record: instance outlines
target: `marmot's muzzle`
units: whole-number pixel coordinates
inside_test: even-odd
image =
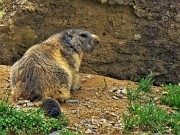
[[[92,36],[93,38],[93,43],[96,47],[97,46],[100,44],[100,40],[97,36],[93,34]]]

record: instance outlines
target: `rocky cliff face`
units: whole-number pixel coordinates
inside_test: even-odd
[[[176,0],[154,0],[150,1],[140,0],[78,0],[73,1],[69,0],[63,0],[59,1],[55,0],[39,0],[38,2],[33,0],[21,0],[17,1],[7,0],[1,3],[5,14],[1,20],[0,31],[0,64],[12,64],[21,57],[26,50],[31,46],[36,43],[43,41],[51,35],[62,30],[70,28],[78,28],[88,30],[100,36],[102,42],[100,47],[92,55],[87,55],[83,60],[81,71],[88,73],[100,74],[120,79],[127,79],[135,81],[144,76],[152,72],[157,84],[166,83],[180,83],[180,3]]]

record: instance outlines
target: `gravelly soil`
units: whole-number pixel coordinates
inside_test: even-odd
[[[107,77],[97,75],[87,74],[81,74],[80,82],[82,87],[80,90],[72,91],[72,98],[66,103],[61,103],[60,105],[62,110],[67,116],[69,120],[68,128],[81,134],[94,134],[101,135],[99,134],[108,135],[119,135],[124,134],[123,129],[122,113],[127,111],[127,100],[126,93],[128,88],[132,88],[137,86],[137,83],[131,81],[125,80],[118,80]],[[10,67],[6,66],[0,65],[0,96],[6,96],[10,93],[9,82],[9,73]]]

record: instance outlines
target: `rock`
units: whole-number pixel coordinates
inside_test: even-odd
[[[103,118],[100,120],[102,123],[107,123],[107,120]]]
[[[154,97],[154,101],[157,102],[159,99],[159,97]]]
[[[89,128],[93,128],[95,126],[89,123],[85,123],[85,125]]]
[[[53,132],[48,135],[59,135],[59,132],[57,131],[53,131]]]
[[[86,78],[82,78],[81,81],[82,82],[84,82],[88,80]]]
[[[79,103],[79,100],[73,99],[69,99],[64,101],[67,103]]]
[[[180,13],[178,13],[175,18],[176,21],[180,22]]]
[[[92,134],[93,133],[91,129],[88,129],[84,132],[87,134]]]
[[[27,107],[31,107],[35,105],[31,102],[27,102],[29,103],[26,103]]]
[[[139,34],[135,34],[134,36],[134,40],[138,40],[141,39],[141,35]]]
[[[125,96],[123,94],[119,93],[117,93],[116,96],[118,98],[123,98]]]
[[[103,4],[109,2],[106,0],[101,0],[99,1]]]
[[[24,100],[25,104],[26,103],[30,102],[30,100]]]
[[[162,95],[168,95],[168,92],[164,91],[163,90]]]
[[[116,96],[111,97],[116,100],[120,99]]]
[[[113,112],[109,112],[110,115],[114,117],[118,118],[118,115]]]
[[[115,122],[113,121],[109,121],[109,125],[110,124],[113,126],[115,126]]]
[[[18,100],[17,104],[19,105],[23,105],[25,102],[25,100]]]
[[[22,107],[20,105],[16,105],[16,109],[18,110]]]
[[[127,89],[125,88],[124,87],[121,91],[122,94],[127,95]]]
[[[88,79],[92,79],[94,77],[92,75],[88,75],[86,76]]]
[[[109,92],[113,92],[117,91],[117,87],[112,87],[109,91]]]
[[[93,128],[95,126],[99,126],[99,119],[92,119],[91,121],[93,125]]]

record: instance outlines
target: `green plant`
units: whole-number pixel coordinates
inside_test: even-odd
[[[39,109],[22,110],[18,110],[13,106],[4,101],[0,103],[0,128],[1,134],[4,133],[4,134],[10,132],[17,134],[23,134],[21,133],[32,134],[39,134],[37,133],[47,134],[54,130],[61,130],[67,124],[67,120],[63,114],[57,119],[46,117],[45,116],[43,110]]]
[[[138,130],[147,132],[152,133],[160,133],[164,134],[165,133],[176,134],[180,135],[180,105],[180,88],[179,86],[171,85],[164,85],[165,92],[160,99],[160,102],[176,109],[175,111],[171,112],[166,109],[166,107],[161,106],[158,102],[154,102],[154,98],[152,97],[153,95],[157,97],[157,95],[152,94],[151,87],[153,83],[152,77],[148,76],[147,78],[143,79],[140,80],[139,86],[135,89],[129,89],[128,91],[128,95],[127,95],[129,100],[128,109],[128,113],[124,113],[122,116],[125,130],[126,132],[130,132],[132,130]]]
[[[127,96],[130,102],[130,103],[135,100],[140,98],[141,96],[141,90],[137,88],[133,89],[128,89],[127,92]]]
[[[135,103],[129,104],[128,108],[130,112],[130,115],[125,115],[124,113],[123,118],[125,123],[124,125],[126,129],[131,129],[135,127],[135,126],[140,128],[141,129],[146,131],[150,131],[154,133],[157,132],[164,132],[167,124],[168,122],[168,115],[165,111],[165,110],[160,109],[152,102],[150,102],[145,104]]]
[[[123,113],[122,117],[123,119],[124,126],[126,131],[130,131],[128,130],[135,128],[133,127],[137,126],[137,122],[134,118],[133,119],[131,114],[130,114]]]
[[[178,113],[171,113],[170,116],[171,119],[169,121],[169,125],[168,125],[171,129],[173,133],[178,133],[176,134],[180,135],[180,112],[176,112]]]
[[[146,92],[151,92],[151,87],[153,84],[154,80],[153,80],[151,75],[149,75],[145,78],[142,78],[140,81],[138,88],[138,89],[143,91]]]
[[[149,75],[145,78],[143,78],[141,79],[138,87],[134,89],[129,89],[127,92],[127,96],[131,103],[133,100],[141,99],[142,95],[146,95],[144,94],[147,93],[151,92],[151,88],[153,84],[154,81],[153,80],[151,75]]]
[[[68,129],[65,128],[59,131],[59,135],[79,135],[77,133],[73,132]]]
[[[176,85],[168,84],[170,85],[163,85],[164,89],[164,90],[166,93],[167,94],[163,94],[160,98],[160,103],[163,104],[168,105],[174,108],[175,109],[179,110],[180,112],[180,86]]]
[[[3,16],[4,14],[5,16],[5,12],[4,9],[2,5],[3,1],[0,0],[0,20]]]

